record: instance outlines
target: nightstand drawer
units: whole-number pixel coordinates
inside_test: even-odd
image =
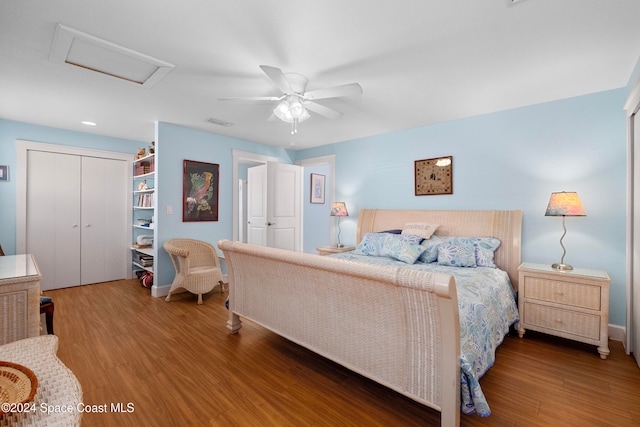
[[[584,284],[565,282],[527,276],[524,279],[524,294],[525,298],[551,302],[571,306],[594,310],[601,310],[601,287]]]
[[[600,316],[577,312],[559,309],[552,307],[530,303],[524,303],[524,320],[525,324],[555,331],[567,333],[586,338],[596,340],[600,340]]]

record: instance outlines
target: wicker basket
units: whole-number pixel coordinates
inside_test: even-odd
[[[12,362],[0,361],[0,404],[8,403],[23,404],[33,400],[37,389],[38,380],[34,373],[29,369],[21,365]],[[6,405],[0,405],[0,416],[4,414],[2,408]]]

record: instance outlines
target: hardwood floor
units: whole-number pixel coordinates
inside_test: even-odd
[[[85,405],[133,404],[133,413],[84,413],[82,426],[426,426],[439,424],[439,413],[385,388],[247,321],[237,336],[226,330],[227,311],[224,306],[225,296],[217,289],[205,296],[203,305],[197,306],[195,296],[187,293],[176,294],[168,304],[161,298],[154,298],[134,280],[77,287],[45,292],[55,300],[55,331],[59,338],[58,356],[77,376],[82,386]],[[492,412],[492,416],[461,415],[461,426],[621,426],[640,425],[640,370],[631,356],[625,355],[621,342],[610,341],[611,354],[607,360],[600,360],[595,347],[528,332],[524,339],[510,334],[498,350],[496,365],[480,380]]]

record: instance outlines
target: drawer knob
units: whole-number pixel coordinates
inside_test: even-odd
[[[563,323],[562,319],[556,319],[556,323],[562,324]]]

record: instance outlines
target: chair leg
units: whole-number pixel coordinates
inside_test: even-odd
[[[171,301],[170,296],[171,298],[171,293],[169,293],[165,299],[166,302],[170,302]]]
[[[202,294],[198,294],[198,304],[202,304],[203,303],[202,298]]]
[[[49,302],[51,303],[42,304],[40,307],[40,314],[45,313],[45,317],[47,332],[47,334],[54,334],[53,328],[53,324],[54,306],[53,302]]]

